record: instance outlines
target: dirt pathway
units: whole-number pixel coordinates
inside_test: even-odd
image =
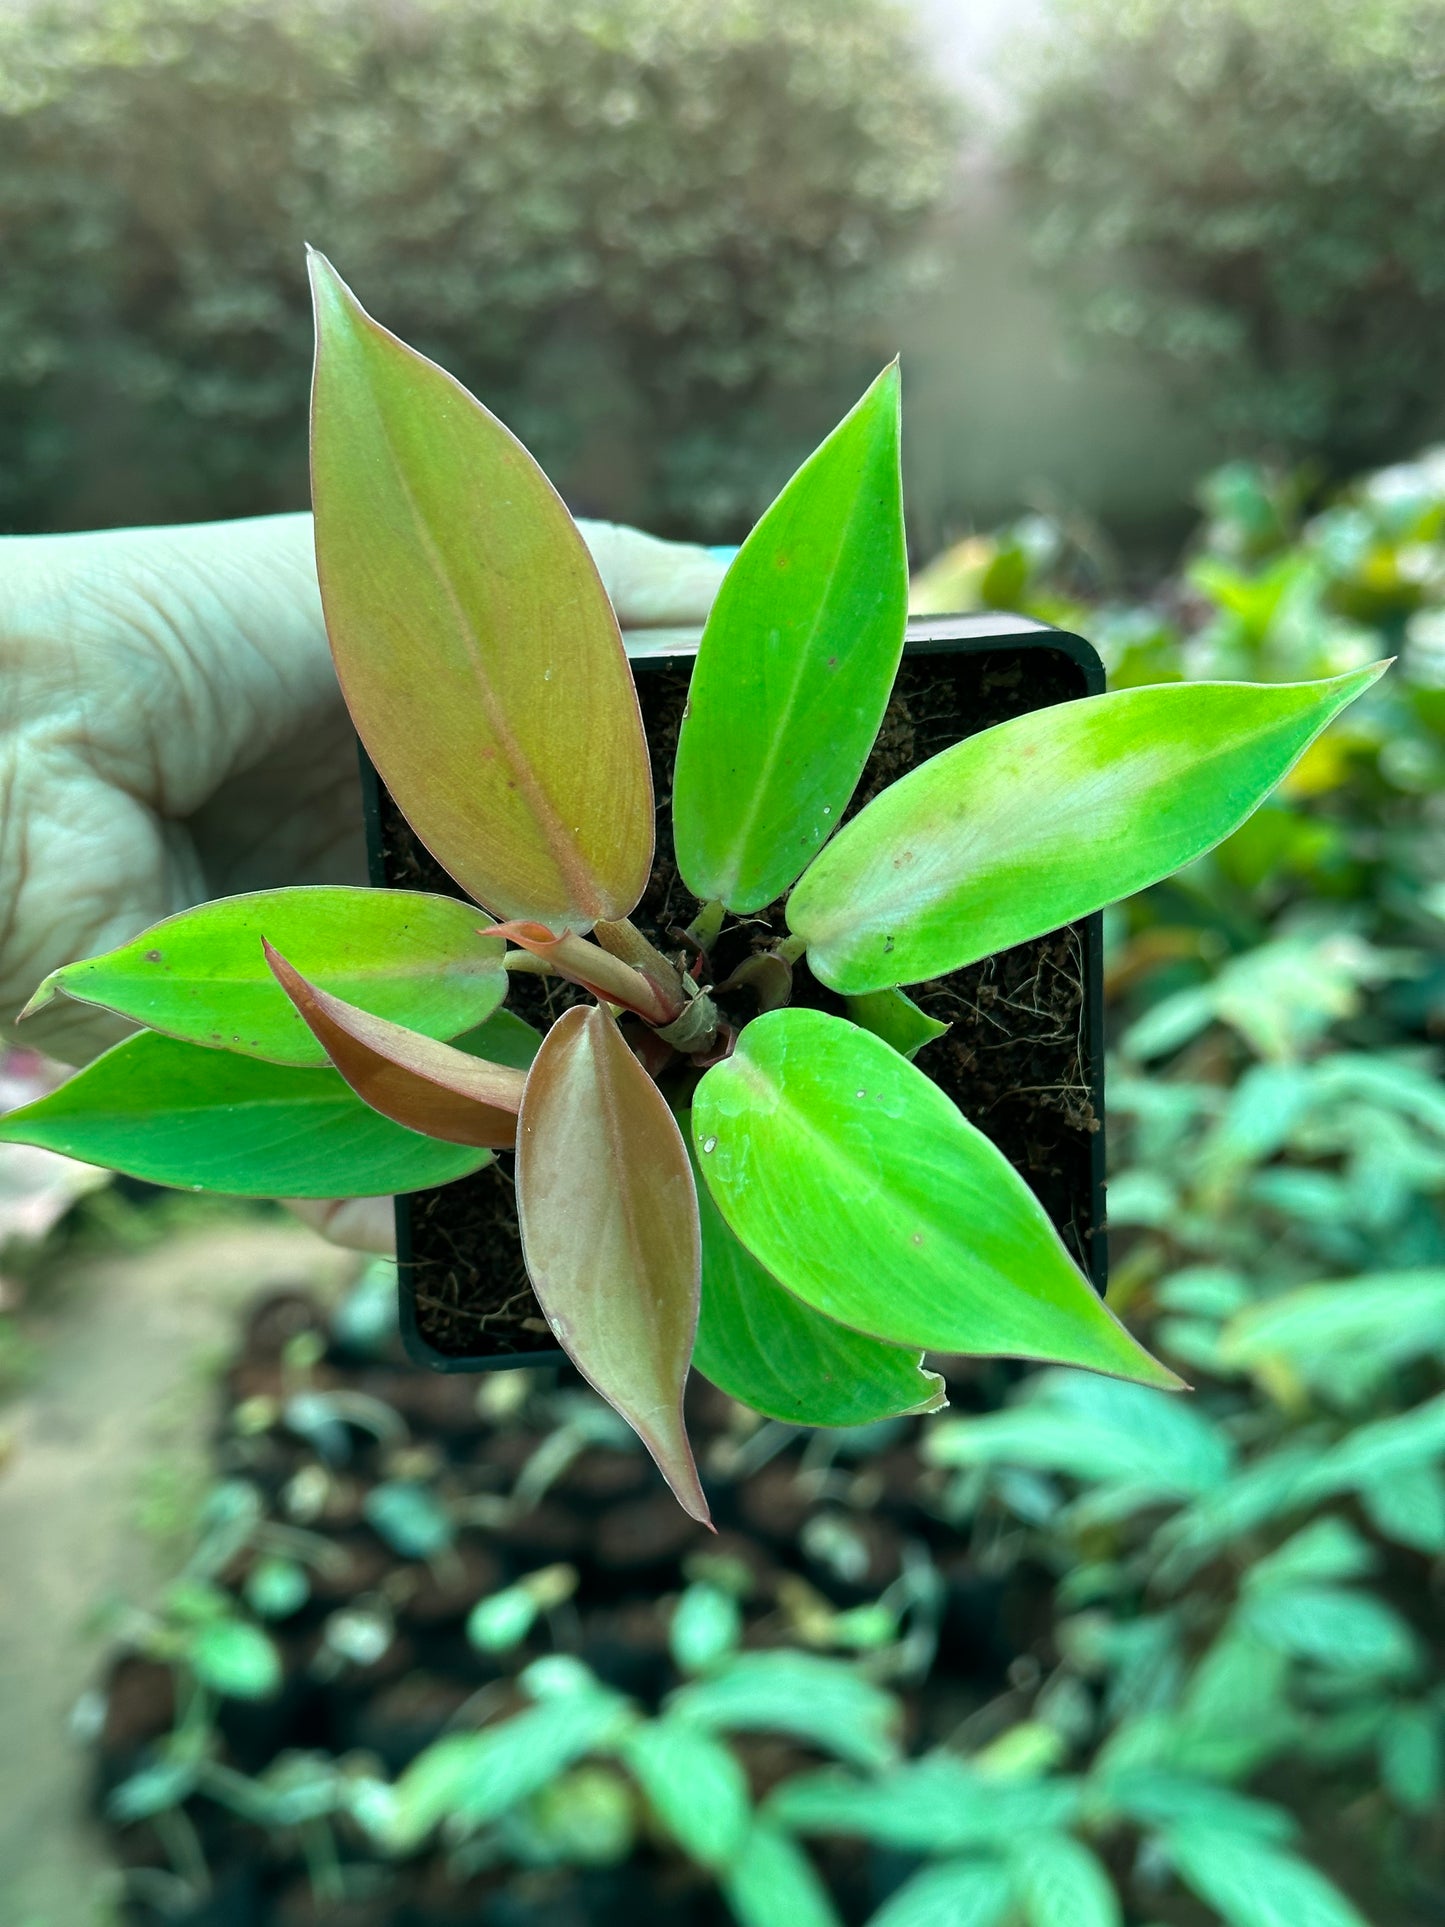
[[[107,1598],[148,1599],[161,1578],[155,1540],[138,1529],[142,1509],[163,1510],[203,1484],[212,1405],[209,1366],[224,1354],[239,1304],[281,1282],[341,1283],[357,1262],[302,1227],[251,1221],[182,1235],[140,1254],[87,1261],[47,1288],[45,1315],[29,1322],[42,1354],[35,1383],[0,1415],[11,1449],[0,1474],[0,1706],[6,1743],[0,1749],[0,1922],[5,1927],[88,1927],[108,1919],[113,1878],[84,1813],[85,1760],[67,1733],[71,1709],[93,1679],[102,1643],[92,1621]]]

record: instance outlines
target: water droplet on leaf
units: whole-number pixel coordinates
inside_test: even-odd
[[[711,1154],[715,1149],[719,1140],[715,1134],[707,1138],[703,1143],[701,1148],[704,1154]]]

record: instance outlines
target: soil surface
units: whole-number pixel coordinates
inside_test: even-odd
[[[951,1026],[915,1060],[1024,1175],[1086,1271],[1103,1283],[1102,1225],[1095,1222],[1095,1199],[1102,1196],[1101,1065],[1087,1019],[1085,988],[1089,936],[1085,921],[910,991],[919,1006]],[[416,1335],[442,1364],[556,1355],[554,1341],[525,1276],[515,1210],[510,1156],[499,1156],[490,1167],[456,1184],[412,1195],[400,1214],[403,1289]],[[1086,694],[1084,670],[1060,649],[1016,645],[906,657],[871,758],[844,820],[909,770],[962,738],[1014,716]],[[658,817],[657,856],[649,887],[632,919],[662,948],[697,966],[680,948],[681,932],[698,910],[672,862],[671,770],[692,665],[685,661],[634,664],[652,763]],[[379,882],[462,896],[379,786]],[[727,927],[709,957],[713,981],[721,982],[742,959],[787,932],[782,901]],[[518,976],[512,982],[507,1006],[542,1030],[585,993],[560,980]],[[842,1012],[842,1000],[815,981],[803,963],[795,969],[792,1003]],[[738,1018],[756,1009],[740,992]]]

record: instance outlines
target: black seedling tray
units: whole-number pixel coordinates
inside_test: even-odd
[[[1068,1245],[1102,1294],[1106,1284],[1101,917],[1097,915],[910,993],[952,1029],[921,1052],[917,1061],[995,1142],[1040,1196]],[[396,1200],[403,1340],[415,1361],[448,1373],[562,1360],[524,1276],[512,1198],[509,1155],[471,1178]],[[991,615],[912,620],[893,700],[851,809],[950,743],[1014,715],[1104,691],[1104,666],[1087,640],[1025,618]],[[651,753],[658,806],[658,859],[636,920],[661,936],[694,912],[671,862],[670,792],[672,759],[698,635],[681,631],[640,632],[627,638]],[[363,753],[364,804],[372,884],[463,895],[415,838]],[[507,1005],[541,1029],[581,994],[555,980],[519,976],[512,981]],[[838,1007],[801,967],[797,1001]]]

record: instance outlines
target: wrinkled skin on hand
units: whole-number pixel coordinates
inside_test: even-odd
[[[366,881],[354,736],[335,681],[321,614],[309,514],[233,522],[0,540],[0,1033],[76,1065],[88,1060],[131,1028],[106,1014],[60,999],[15,1031],[13,1016],[51,969],[122,943],[162,917],[213,897],[291,884]],[[700,623],[722,576],[722,565],[702,549],[668,543],[609,523],[581,526],[625,628]]]

